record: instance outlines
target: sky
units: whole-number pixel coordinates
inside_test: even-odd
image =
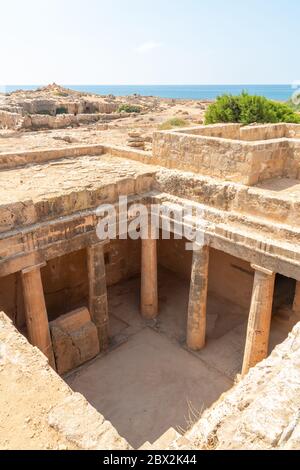
[[[246,84],[289,84],[300,80],[299,36],[300,0],[94,0],[0,0],[0,85],[42,85],[54,82],[61,84],[77,85],[82,84]]]

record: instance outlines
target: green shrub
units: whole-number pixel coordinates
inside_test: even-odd
[[[118,109],[118,113],[124,112],[129,113],[140,113],[141,111],[141,107],[135,105],[125,104],[121,104]]]
[[[59,91],[55,91],[54,94],[55,95],[62,97],[68,97],[69,95],[69,93],[67,92]]]
[[[67,114],[68,114],[68,112],[67,108],[63,107],[60,107],[56,108],[56,115]]]
[[[250,95],[244,91],[242,94],[237,96],[225,95],[218,97],[215,103],[211,104],[207,110],[205,117],[205,124],[226,123],[240,123],[245,125],[253,123],[276,123],[281,122],[300,123],[300,117],[286,104],[269,100],[261,96]]]
[[[159,130],[169,130],[175,127],[185,127],[189,126],[189,124],[186,120],[179,118],[173,118],[171,119],[166,121],[159,126]]]

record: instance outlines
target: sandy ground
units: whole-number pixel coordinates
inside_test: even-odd
[[[95,408],[99,410],[135,448],[147,441],[152,443],[171,427],[181,431],[185,430],[198,418],[202,411],[218,399],[221,394],[232,386],[234,377],[241,370],[247,323],[247,312],[225,300],[209,295],[208,308],[207,344],[205,349],[197,353],[192,353],[186,350],[185,343],[189,283],[161,268],[159,278],[160,314],[156,322],[146,324],[139,315],[139,279],[135,278],[115,286],[109,289],[109,304],[113,350],[108,355],[100,357],[69,375],[66,379],[71,388],[82,393]],[[284,340],[296,321],[283,322],[274,317],[271,331],[270,350]]]

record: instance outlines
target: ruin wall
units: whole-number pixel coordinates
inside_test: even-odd
[[[282,223],[293,226],[300,226],[300,203],[289,198],[284,198],[279,194],[267,191],[257,187],[250,187],[237,183],[221,181],[205,176],[164,169],[160,169],[155,175],[155,186],[157,190],[192,201],[210,206],[213,208],[231,213],[232,221],[235,216],[242,215],[258,218],[262,218],[266,221],[272,221]],[[284,231],[282,236],[287,237]],[[245,225],[246,221],[244,218],[243,222]],[[263,230],[262,225],[259,230]]]
[[[9,111],[0,110],[0,129],[15,129],[20,126],[22,126],[23,120],[22,116],[20,114],[16,113],[8,112]]]
[[[153,163],[172,169],[178,169],[184,171],[190,171],[213,177],[241,183],[250,186],[269,179],[291,175],[298,178],[300,168],[298,157],[298,140],[287,138],[286,135],[292,133],[296,135],[300,132],[300,125],[292,125],[288,127],[284,124],[277,125],[251,126],[242,128],[238,125],[220,125],[170,131],[155,132],[153,138]],[[296,159],[293,153],[296,152]]]

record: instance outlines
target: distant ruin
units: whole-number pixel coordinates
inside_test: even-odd
[[[57,129],[69,127],[75,127],[81,124],[86,124],[96,122],[107,122],[130,115],[125,112],[117,113],[118,109],[123,101],[114,97],[99,96],[84,94],[71,90],[63,88],[55,84],[33,91],[17,92],[6,95],[0,104],[0,128],[33,130],[46,129]]]
[[[1,364],[9,380],[10,371],[22,370],[18,377],[39,400],[39,379],[26,384],[25,368],[38,376],[40,368],[44,380],[54,387],[48,411],[43,396],[43,416],[40,423],[51,435],[51,448],[104,448],[108,449],[231,448],[300,448],[299,423],[287,434],[300,396],[298,376],[284,387],[283,369],[293,370],[293,364],[299,363],[300,273],[300,125],[259,125],[244,127],[228,124],[154,132],[152,152],[134,148],[104,144],[71,145],[67,148],[14,151],[0,154],[0,277],[0,337],[3,345]],[[159,239],[137,240],[128,239],[99,240],[96,233],[99,205],[110,203],[118,209],[118,196],[127,196],[131,206],[136,203],[164,205],[172,232],[169,239],[164,239],[162,219]],[[99,113],[116,112],[115,103],[78,103],[59,97],[45,102],[16,103],[1,111],[23,119],[22,126],[40,110],[49,112],[43,119],[62,119],[57,114],[58,107],[64,107],[78,119],[91,108]],[[200,208],[204,219],[204,244],[195,251],[185,250],[186,239],[177,239],[172,210],[188,203],[194,211]],[[270,437],[272,424],[258,403],[266,392],[274,403],[271,407],[281,420],[274,438]],[[238,420],[254,434],[254,425],[246,415],[247,405],[257,411],[259,432],[251,442],[238,440],[246,428],[235,426]],[[72,417],[74,406],[83,424],[80,436]],[[26,447],[30,439],[26,436],[18,445]],[[19,333],[44,354],[40,355]],[[83,431],[92,428],[85,440]],[[274,389],[267,389],[271,379]],[[18,444],[11,437],[11,447]],[[31,114],[23,117],[24,108]],[[187,225],[195,223],[192,216]],[[280,394],[280,406],[275,404]]]

